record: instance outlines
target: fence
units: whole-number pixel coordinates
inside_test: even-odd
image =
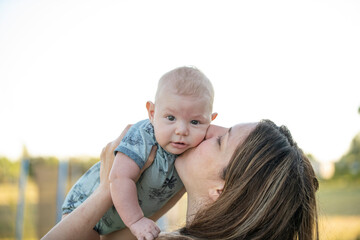
[[[26,201],[25,194],[28,180],[30,174],[32,180],[37,187],[37,206],[33,215],[36,219],[32,219],[37,224],[34,224],[36,228],[34,231],[36,236],[31,237],[37,239],[45,235],[55,224],[61,220],[61,206],[69,189],[86,170],[95,162],[94,159],[91,161],[77,161],[66,159],[62,159],[59,161],[47,161],[43,159],[35,159],[23,158],[20,165],[20,171],[18,189],[18,196],[16,208],[15,233],[15,240],[28,239],[24,237],[24,216]],[[159,227],[163,230],[167,230],[168,221],[166,217],[162,217],[158,222]]]

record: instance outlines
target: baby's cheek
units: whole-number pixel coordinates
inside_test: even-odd
[[[156,136],[156,140],[160,145],[160,146],[164,147],[165,143],[166,145],[168,141],[167,140],[166,136],[163,135],[162,132],[158,132]]]
[[[194,141],[193,145],[196,146],[204,140],[206,133],[206,131],[202,131],[195,135],[194,137]]]

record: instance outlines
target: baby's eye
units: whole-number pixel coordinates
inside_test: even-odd
[[[170,121],[174,121],[175,119],[175,117],[171,115],[167,116],[167,119]]]
[[[192,119],[191,124],[196,125],[198,125],[200,122],[197,120],[193,120]]]

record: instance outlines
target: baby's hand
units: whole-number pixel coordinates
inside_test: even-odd
[[[130,229],[133,235],[139,240],[152,240],[156,238],[160,232],[160,230],[156,224],[155,223],[155,222],[145,217],[142,218],[130,226]]]

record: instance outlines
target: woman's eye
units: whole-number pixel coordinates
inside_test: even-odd
[[[175,117],[170,115],[171,116],[167,116],[167,119],[170,121],[174,121],[175,119]]]
[[[192,119],[191,124],[196,125],[198,125],[200,122],[197,120],[193,120]]]

